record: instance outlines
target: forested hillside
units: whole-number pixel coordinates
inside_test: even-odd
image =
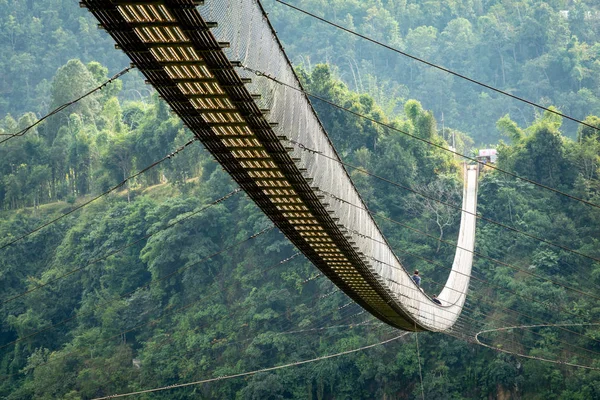
[[[306,261],[236,186],[198,142],[182,148],[193,137],[162,101],[142,85],[134,71],[0,147],[0,397],[10,399],[82,399],[219,377],[310,359],[373,344],[400,335],[363,312]],[[446,148],[449,133],[455,133],[459,153],[470,153],[474,143],[491,143],[499,148],[498,167],[595,204],[600,204],[600,132],[563,123],[562,119],[482,91],[324,28],[278,4],[266,4],[308,91]],[[580,324],[562,330],[550,327],[518,330],[486,337],[493,348],[592,367],[584,369],[516,357],[472,344],[459,334],[424,333],[408,335],[382,346],[314,363],[141,396],[148,399],[227,398],[252,399],[307,398],[417,399],[423,390],[425,399],[600,399],[600,327]],[[598,125],[599,57],[597,9],[583,2],[420,2],[305,2],[301,5],[368,34],[451,67]],[[479,220],[473,282],[462,322],[474,329],[550,323],[588,324],[600,321],[597,293],[600,275],[600,219],[598,209],[487,168],[479,186],[479,213],[510,228]],[[395,251],[407,267],[422,270],[424,291],[435,295],[447,277],[454,254],[460,216],[454,208],[436,206],[396,185],[406,186],[453,204],[461,204],[460,159],[445,151],[316,101],[314,106],[344,161],[359,168],[348,170]],[[0,86],[0,141],[31,124],[44,113],[97,86],[129,63],[74,1],[0,1],[0,62],[3,70]],[[72,211],[163,157],[163,162],[81,209]],[[21,236],[60,216],[59,220],[20,240]],[[514,228],[546,241],[519,236]],[[582,79],[573,72],[578,61]]]
[[[412,55],[445,67],[484,83],[547,106],[553,105],[568,115],[581,119],[600,112],[600,9],[596,1],[452,1],[438,0],[418,1],[404,0],[334,1],[304,0],[293,4],[312,13]],[[309,69],[317,63],[326,62],[334,64],[343,80],[353,89],[371,94],[387,111],[400,111],[404,101],[410,98],[419,99],[427,109],[431,109],[438,121],[444,120],[446,126],[465,131],[478,143],[491,144],[497,141],[495,121],[508,113],[521,124],[530,125],[535,118],[535,110],[517,101],[472,84],[363,40],[270,0],[266,2],[270,17],[284,43],[292,61]],[[566,133],[574,139],[577,128],[576,124],[568,124]]]

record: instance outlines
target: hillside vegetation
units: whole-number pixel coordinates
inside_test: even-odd
[[[600,9],[594,0],[523,1],[447,0],[393,0],[341,1],[302,0],[294,5],[402,51],[547,107],[553,105],[566,114],[580,119],[600,113]],[[269,15],[293,62],[309,67],[324,62],[334,64],[345,82],[354,90],[370,93],[386,111],[400,111],[404,102],[411,98],[419,99],[427,109],[432,110],[436,118],[447,126],[467,132],[477,143],[492,144],[498,140],[495,122],[508,112],[521,125],[531,125],[536,117],[536,109],[405,57],[325,24],[273,1],[269,0],[266,4]],[[565,131],[568,136],[575,138],[577,126],[569,122]]]
[[[8,399],[81,399],[219,377],[310,359],[380,342],[399,334],[362,311],[302,257],[245,195],[202,147],[197,141],[150,170],[89,205],[0,250],[0,397]],[[459,89],[457,81],[413,65],[413,79],[406,64],[331,31],[312,29],[313,23],[276,4],[266,4],[279,31],[308,91],[446,148],[453,132],[459,152],[469,153],[475,144],[488,143],[499,148],[498,167],[595,204],[600,204],[600,132],[567,124],[551,113],[536,113],[495,95],[484,96],[478,88]],[[598,33],[593,6],[580,2],[512,2],[510,6],[487,2],[305,2],[299,4],[406,49],[430,49],[430,56],[450,67],[465,69],[504,88],[519,87],[520,93],[598,125]],[[157,97],[141,85],[139,75],[133,72],[20,136],[0,144],[0,247],[77,207],[187,143],[193,136]],[[419,353],[413,333],[374,349],[286,369],[140,396],[149,399],[225,398],[252,399],[310,398],[421,399],[421,376],[425,399],[600,399],[600,372],[504,355],[447,334],[419,333]],[[363,172],[368,172],[459,206],[461,202],[460,159],[449,153],[316,101],[314,106],[343,159],[360,168],[348,170],[372,212],[384,218],[376,219],[405,266],[422,270],[424,291],[435,295],[446,278],[454,255],[456,240],[460,215],[450,207],[434,207],[421,197]],[[46,111],[85,93],[128,64],[74,1],[0,1],[0,34],[1,40],[0,133],[9,134],[25,128]],[[597,290],[600,280],[600,263],[484,221],[478,222],[473,282],[462,322],[476,329],[544,323],[588,323],[600,320]],[[479,211],[485,217],[584,254],[600,259],[600,212],[595,208],[488,169],[480,178]],[[599,326],[577,326],[570,335],[552,328],[515,331],[492,342],[493,346],[545,358],[599,367]],[[362,80],[349,79],[349,58],[356,59]],[[572,77],[570,63],[579,56],[584,78]],[[510,33],[504,43],[492,35],[494,25],[502,35]],[[561,79],[538,80],[536,70]],[[553,71],[555,57],[560,57],[560,70]]]

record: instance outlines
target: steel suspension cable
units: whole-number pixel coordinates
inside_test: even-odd
[[[460,318],[465,318],[473,322],[469,324],[469,328],[466,332],[473,329],[475,324],[480,323],[478,319],[471,318],[464,313],[458,314],[454,312],[450,312],[452,313]],[[504,323],[513,323],[513,322],[493,316],[488,313],[481,311],[477,311],[489,320]],[[577,348],[589,353],[600,354],[598,352],[578,346],[575,346],[571,343],[556,339],[558,342],[566,345],[570,348]],[[595,340],[595,339],[571,330],[562,328],[561,330],[589,339]],[[446,329],[448,330],[436,331],[447,335],[451,329]],[[527,330],[535,335],[540,336],[540,334],[525,327]],[[502,307],[501,308],[514,313],[521,314],[513,310]],[[464,307],[467,311],[471,311],[471,307],[464,305]],[[486,303],[492,305],[492,303],[482,298],[481,299]],[[592,358],[585,358],[594,361],[597,357]],[[452,290],[460,293],[464,293],[452,288]],[[463,332],[462,333],[468,336],[472,334]],[[409,308],[413,308],[418,311],[414,306],[409,306]]]
[[[548,107],[543,106],[539,104],[484,83],[444,67],[425,60],[405,52],[352,30],[309,12],[296,6],[292,5],[281,0],[274,0],[277,2],[288,7],[329,25],[392,51],[416,61],[427,65],[434,68],[490,90],[517,100],[542,110],[549,112],[577,123],[594,129],[600,132],[600,127],[589,124],[579,119],[570,116]]]
[[[522,296],[509,290],[503,288],[496,285],[491,284],[486,281],[472,276],[473,275],[469,275],[467,276],[472,277],[486,284],[500,288],[502,290],[508,291],[515,294],[519,295],[520,297],[524,297]],[[508,311],[514,312],[531,319],[540,321],[540,320],[525,314],[517,312],[517,311],[509,309],[505,309]],[[598,340],[590,337],[586,335],[582,335],[588,339],[591,339],[595,341],[600,341]],[[563,328],[562,330],[568,331],[577,335],[581,335],[576,332],[571,331]],[[360,236],[368,238],[377,241],[376,239],[372,238],[369,237],[365,235],[359,234]],[[424,258],[426,260],[435,264],[440,265],[442,264],[440,264],[428,259]],[[449,288],[455,292],[459,292],[459,291],[453,288]],[[537,302],[545,306],[545,303],[542,303],[538,301],[535,302]],[[356,231],[350,230],[348,230],[354,233],[358,233]],[[382,262],[373,258],[372,259],[377,262]],[[458,272],[461,275],[465,275],[466,277],[466,274]],[[411,253],[412,254],[417,256],[418,257],[423,258],[418,255]],[[454,315],[460,316],[460,314],[453,313],[456,314]],[[408,298],[411,299],[407,296],[403,295],[403,296]],[[399,282],[394,282],[401,285],[402,286]],[[391,266],[390,264],[385,263],[386,265],[390,265]],[[467,294],[463,292],[459,293],[465,294]],[[393,267],[397,269],[399,268],[392,266]],[[444,286],[440,283],[437,284]],[[572,315],[573,313],[568,312]],[[420,232],[424,234],[423,232],[419,231]],[[444,268],[448,268],[446,267],[444,266]],[[412,308],[414,307],[409,307]]]
[[[518,316],[526,318],[532,321],[536,321],[546,323],[547,321],[503,306],[498,306],[498,302],[491,301],[487,296],[471,294],[478,297],[480,301],[496,308],[493,310],[500,309],[515,314]],[[600,354],[600,352],[588,349],[557,339],[556,340],[560,343],[570,346],[572,348],[576,348],[594,354],[597,359]],[[565,328],[558,328],[563,331],[595,342],[600,343],[600,340]],[[509,321],[496,317],[483,313],[489,319],[505,323]],[[468,292],[463,292],[453,288],[449,287],[449,289],[457,293],[466,295]],[[431,280],[433,283],[443,286],[445,286],[441,283]],[[531,331],[534,335],[539,335],[538,333]],[[459,316],[462,314],[454,313],[454,314]],[[477,291],[471,291],[475,293]]]
[[[122,76],[134,68],[133,66],[129,66],[116,74],[100,85],[89,91],[77,98],[69,102],[65,103],[61,105],[32,124],[23,129],[18,132],[11,134],[0,134],[3,136],[8,136],[8,137],[0,141],[0,145],[1,144],[15,137],[23,136],[30,130],[48,118],[58,113],[64,109],[74,104],[96,92],[102,89],[106,86]]]
[[[535,321],[546,322],[543,320],[506,307],[500,306],[501,309]],[[560,328],[561,330],[593,341],[600,342],[598,339],[564,328]],[[600,354],[600,353],[574,345],[573,344],[558,340],[559,342],[574,348],[578,348],[584,351],[596,354]],[[483,315],[492,320],[503,322],[509,322],[482,312]],[[504,288],[491,284],[484,280],[476,278],[471,275],[468,275],[485,284],[503,289]],[[483,302],[492,306],[496,305],[484,297],[479,297]],[[375,261],[389,266],[396,269],[401,269],[392,265],[376,259],[372,258]],[[448,287],[451,291],[466,295],[467,292],[460,291],[454,288]],[[380,276],[382,279],[391,281],[401,286],[407,287],[399,282]],[[462,313],[450,312],[460,318],[464,316]],[[444,286],[444,284],[431,280],[430,281],[440,286]],[[408,307],[418,312],[418,308],[410,305]],[[402,297],[406,297],[408,299],[413,299],[408,296],[401,294]],[[445,330],[435,332],[446,333],[446,329]],[[534,334],[538,335],[538,332],[530,331]],[[464,273],[457,272],[458,274],[465,275]],[[444,317],[438,317],[446,320],[448,319]],[[380,242],[373,238],[369,238],[375,241]],[[539,303],[544,305],[546,304],[536,301]],[[468,309],[470,307],[463,306]],[[431,261],[425,258],[423,258],[426,260]],[[434,263],[439,265],[439,264],[432,261]],[[472,320],[475,322],[478,320]]]
[[[356,349],[308,360],[290,363],[279,366],[261,369],[249,372],[225,376],[221,376],[192,382],[170,385],[152,389],[148,389],[134,392],[125,393],[96,398],[95,400],[99,400],[123,397],[173,389],[196,385],[204,383],[219,381],[239,377],[251,375],[263,372],[269,372],[275,370],[308,363],[335,357],[340,355],[358,351],[369,348],[398,339],[408,334],[406,331],[405,333],[383,342],[373,345],[366,346]],[[588,367],[561,362],[561,364],[576,366],[592,369],[598,369],[593,367]],[[445,333],[450,336],[455,336],[450,333]],[[458,339],[465,340],[459,337]]]
[[[500,306],[501,309],[511,312],[520,316],[528,318],[533,321],[547,322],[545,321],[505,307]],[[595,355],[600,355],[600,353],[595,351],[578,346],[560,340],[556,340],[572,348],[577,348]],[[594,338],[565,328],[560,328],[562,330],[593,341],[599,342],[599,340]],[[507,323],[511,321],[492,316],[484,312],[481,312],[487,319],[504,323]],[[490,300],[484,297],[479,297],[479,299],[493,307],[496,303],[491,302]],[[452,314],[453,314],[459,318],[466,317],[464,314],[451,311],[447,311]],[[460,294],[467,294],[467,292],[463,292],[453,288],[449,287],[449,289]],[[420,311],[418,308],[414,306],[408,305],[408,308],[414,309],[416,313]],[[415,300],[408,296],[401,294],[401,296],[411,300]],[[431,280],[432,282],[443,286],[442,284]],[[531,331],[534,335],[539,335],[537,332]],[[406,286],[394,281],[395,283],[405,287]],[[438,332],[444,333],[448,330],[443,330]],[[439,318],[449,320],[449,319],[439,316]],[[469,309],[466,305],[462,307]],[[477,320],[471,319],[475,322],[479,322]]]
[[[502,309],[527,318],[534,320],[545,322],[545,321],[505,307],[499,307]],[[577,348],[582,350],[585,352],[589,352],[595,354],[600,354],[598,352],[578,346],[559,340],[557,341],[564,344],[572,348]],[[459,313],[447,311],[455,315],[459,318],[454,325],[458,325],[461,318],[467,318],[475,323],[479,322],[478,320],[468,317],[463,313]],[[510,321],[495,317],[483,311],[478,311],[488,319],[493,321],[497,321],[505,323]],[[574,334],[578,336],[598,342],[598,340],[592,337],[564,328],[562,328],[563,331]],[[485,303],[493,306],[496,304],[491,302],[485,297],[478,297]],[[446,333],[450,330],[454,329],[454,326],[449,329],[438,331],[433,331],[431,332]],[[448,288],[453,291],[462,294],[467,294],[467,292],[463,292],[453,288]],[[408,305],[408,307],[418,312],[419,310],[416,306]],[[468,312],[471,309],[468,305],[463,306]],[[401,295],[402,297],[406,297],[408,299],[413,299],[406,295]],[[443,284],[430,280],[439,285],[443,286]],[[439,316],[440,319],[448,320],[447,318]],[[401,286],[407,287],[400,283],[393,281]],[[531,331],[534,335],[539,335],[537,332]]]
[[[553,305],[559,310],[576,317],[580,317],[581,316],[570,311],[565,309],[554,304],[548,304],[545,302],[541,302],[532,297],[526,296],[518,293],[512,290],[496,284],[492,283],[487,280],[477,277],[471,274],[466,274],[459,271],[454,271],[456,274],[471,278],[481,282],[486,285],[497,288],[503,291],[520,297],[528,301],[537,303],[545,307]],[[443,268],[452,271],[452,268],[416,253],[394,246],[393,250],[419,258],[429,263]],[[347,231],[366,239],[371,240],[377,243],[386,245],[392,249],[392,246],[387,242],[382,241],[361,233],[353,229],[345,227]],[[415,232],[434,239],[454,248],[460,247],[452,243],[442,241],[438,238],[435,237],[415,228],[413,228]],[[375,262],[383,263],[395,269],[401,270],[408,273],[404,268],[399,268],[379,260],[373,257],[368,257]],[[347,202],[321,189],[322,192],[337,201]],[[479,255],[482,259],[487,257]]]
[[[495,331],[501,331],[537,327],[553,327],[569,325],[570,326],[599,325],[598,323],[589,323],[581,324],[575,323],[577,324],[555,324],[533,325],[523,325],[499,328],[497,329],[488,329],[478,332],[474,337],[475,343],[481,346],[500,352],[541,362],[546,362],[580,368],[598,371],[600,370],[600,368],[583,365],[564,361],[552,360],[541,357],[522,354],[491,346],[480,341],[479,335]]]
[[[464,315],[464,318],[470,320],[468,333],[461,332],[470,338],[472,343],[479,344],[476,338],[477,335],[487,331],[497,331],[508,330],[513,327],[504,325],[498,328],[481,330],[475,327],[479,321],[469,316]],[[532,328],[543,326],[566,326],[571,325],[575,326],[580,325],[598,325],[595,323],[578,324],[578,323],[571,324],[566,323],[562,324],[550,324],[528,325],[519,325],[520,328],[541,338],[540,342],[547,338],[542,334],[531,329]],[[598,356],[591,357],[573,352],[568,352],[572,356],[576,356],[589,362],[589,364],[593,364],[598,361]],[[511,343],[516,347],[522,347],[524,342],[514,339],[508,339],[503,342],[506,343]],[[561,349],[568,349],[573,348],[572,342],[561,340],[554,338],[557,342],[567,345]],[[588,352],[594,352],[589,350],[578,347]],[[503,321],[495,317],[495,321]],[[515,325],[517,322],[513,322]]]
[[[236,374],[201,380],[192,382],[176,384],[152,389],[141,390],[139,391],[119,394],[115,394],[108,396],[96,398],[92,400],[99,400],[116,398],[155,392],[169,390],[211,382],[258,374],[264,372],[268,372],[291,367],[329,359],[341,356],[383,345],[399,339],[409,333],[405,331],[405,333],[383,341],[373,344],[367,346],[363,346],[355,349],[319,357],[312,359],[294,362],[282,365]]]
[[[471,321],[469,328],[471,329],[472,333],[458,332],[466,337],[463,338],[453,335],[451,331],[447,331],[441,332],[447,335],[452,336],[460,340],[466,341],[470,343],[484,346],[494,350],[494,348],[485,345],[476,339],[477,333],[481,334],[485,331],[476,331],[473,325],[480,321],[467,316],[461,316]],[[587,369],[600,370],[600,368],[589,366],[585,366],[581,364],[571,364],[561,361],[557,361],[556,363],[564,364],[576,367],[586,368]],[[571,355],[575,355],[584,359],[592,364],[597,361],[597,357],[591,358],[579,355],[575,353],[570,353]],[[518,347],[524,344],[521,342],[510,339],[503,342],[504,343],[511,343]],[[491,329],[486,331],[491,331],[509,329],[512,327],[500,327],[502,328]],[[540,334],[530,329],[526,329],[530,332],[536,335],[544,337]],[[560,341],[563,343],[567,344],[567,347],[572,347],[571,343]],[[523,357],[535,359],[535,357],[523,355]],[[524,329],[530,326],[523,326]],[[571,325],[577,325],[576,323]]]
[[[600,205],[596,204],[592,202],[551,187],[490,164],[485,164],[481,161],[448,148],[395,127],[392,125],[367,116],[351,109],[337,104],[322,97],[311,93],[305,90],[281,81],[273,77],[268,74],[246,66],[242,66],[242,68],[259,76],[264,77],[278,84],[286,87],[327,104],[333,107],[351,114],[391,130],[402,134],[437,148],[481,165],[485,165],[490,168],[517,179],[542,188],[595,208],[600,208]]]
[[[486,280],[475,277],[472,275],[464,274],[459,271],[455,271],[457,274],[470,277],[479,281],[486,285],[495,287],[506,292],[513,294],[525,299],[539,304],[548,308],[548,304],[532,298],[521,295],[509,289],[493,284]],[[435,265],[441,266],[446,269],[452,270],[452,269],[432,260],[421,256],[417,254],[406,251],[402,251],[415,256]],[[346,227],[345,229],[364,238],[372,240],[381,244],[388,244],[353,230]],[[520,315],[534,321],[544,321],[526,314],[507,308],[503,308],[506,310]],[[384,264],[395,269],[407,272],[403,269],[382,261],[376,259],[372,257],[370,257],[373,261]],[[323,190],[320,190],[325,194],[331,197],[335,200],[347,202],[338,198]],[[559,309],[563,310],[569,314],[577,317],[581,317],[557,305],[554,306]],[[600,343],[600,340],[584,335],[587,339],[589,339]],[[456,289],[449,287],[453,291],[462,294],[466,294],[466,292],[461,292]],[[571,333],[579,335],[577,332],[566,330]],[[402,286],[400,282],[393,281],[393,282]],[[444,285],[438,282],[434,282],[443,287]],[[391,280],[386,278],[380,277],[385,280]],[[419,232],[424,234],[424,232],[420,231]]]
[[[518,311],[502,306],[497,306],[497,302],[492,302],[486,297],[479,295],[472,294],[471,296],[475,296],[483,303],[487,304],[492,307],[497,307],[493,310],[501,309],[513,314],[526,318],[532,321],[546,322],[546,321]],[[600,342],[600,340],[585,334],[579,333],[561,326],[560,330],[583,338],[591,341]],[[570,348],[576,348],[586,352],[594,354],[596,359],[600,353],[557,339],[556,341],[565,345]],[[509,320],[490,315],[491,314],[479,310],[479,312],[489,320],[496,321],[503,323],[514,323]],[[459,318],[468,318],[475,323],[480,322],[476,319],[470,318],[463,313],[449,312],[455,315]],[[468,292],[463,292],[453,288],[449,287],[451,291],[466,295]],[[443,286],[443,284],[430,279],[430,281],[438,285]],[[470,307],[466,305],[462,305],[465,310],[470,311]],[[534,331],[526,329],[535,335],[540,336],[540,334]],[[418,312],[418,308],[412,306],[408,306],[417,312]],[[393,282],[402,286],[407,287],[398,282],[394,281]],[[445,333],[449,330],[444,330],[442,331],[435,331],[438,332]],[[409,296],[403,295],[402,296],[411,299]],[[470,328],[472,329],[474,325],[470,324]],[[447,320],[447,318],[439,317],[440,318]],[[470,291],[475,293],[477,291]]]
[[[282,262],[285,261],[284,259]],[[280,261],[279,265],[281,263]],[[277,263],[276,265],[278,265]],[[289,258],[288,259],[289,261]]]

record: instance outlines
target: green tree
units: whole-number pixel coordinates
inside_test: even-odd
[[[96,86],[96,82],[92,74],[80,60],[73,59],[58,70],[52,81],[51,90],[51,97],[50,108],[54,109],[79,97]],[[100,109],[97,96],[91,95],[71,106],[68,112],[72,114],[77,114],[86,119],[93,119]],[[57,135],[59,127],[68,123],[64,114],[59,113],[52,117],[46,126],[45,133],[47,139],[51,144]]]

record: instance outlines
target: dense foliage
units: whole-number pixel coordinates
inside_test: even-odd
[[[582,119],[588,115],[600,113],[600,42],[600,9],[594,0],[559,1],[430,0],[426,1],[408,0],[332,0],[304,0],[293,4],[310,12],[412,55],[538,103],[557,106],[563,113]],[[497,139],[494,123],[508,112],[521,124],[530,125],[535,117],[535,110],[517,101],[472,84],[351,35],[277,3],[267,1],[270,16],[293,61],[308,68],[322,62],[335,63],[341,77],[355,90],[371,94],[386,111],[399,110],[408,98],[417,98],[447,126],[467,132],[479,143],[493,144]],[[569,123],[567,133],[573,138],[578,126]]]
[[[271,224],[241,192],[213,206],[215,200],[235,189],[234,183],[197,143],[111,194],[0,251],[0,396],[9,399],[81,399],[234,374],[345,351],[397,335],[365,314],[301,257],[283,236],[273,229],[249,240]],[[600,373],[522,359],[489,350],[443,334],[419,334],[419,355],[412,335],[363,352],[277,371],[152,394],[145,398],[310,398],[420,398],[420,374],[426,399],[600,399]],[[192,136],[155,96],[129,96],[139,80],[119,81],[16,138],[0,144],[0,246],[70,210],[181,146]],[[493,128],[502,138],[498,166],[596,204],[600,203],[600,135],[594,129],[578,128],[576,140],[563,136],[562,121],[548,113],[532,117],[509,116],[502,97],[485,104],[478,92],[440,88],[438,75],[407,81],[378,64],[384,59],[363,47],[355,56],[371,94],[358,94],[337,78],[345,68],[303,64],[298,71],[309,91],[445,147],[449,131],[454,131],[460,152],[470,151],[472,133],[478,142],[494,137],[471,129],[493,120]],[[566,45],[549,33],[578,35],[578,43],[590,51],[598,46],[593,9],[576,2],[566,20],[557,11],[567,5],[516,3],[511,6],[466,1],[411,3],[333,2],[330,10],[379,36],[394,31],[399,44],[425,40],[429,31],[435,38],[431,55],[444,58],[446,66],[480,68],[502,85],[538,82],[524,72]],[[446,277],[455,249],[437,239],[456,241],[458,213],[450,208],[431,205],[421,197],[362,173],[362,169],[454,204],[460,204],[460,162],[446,152],[315,101],[315,107],[344,160],[360,168],[349,170],[371,210],[424,232],[413,231],[383,219],[378,220],[392,246],[407,266],[422,269],[424,290],[434,294]],[[40,111],[62,104],[103,81],[123,64],[107,38],[93,29],[94,23],[70,2],[0,2],[0,34],[13,39],[0,55],[4,66],[26,53],[39,60],[34,70],[6,68],[0,113],[11,111],[0,120],[1,133],[13,133],[33,122]],[[485,222],[478,224],[477,252],[517,267],[520,271],[476,256],[475,277],[492,283],[474,281],[464,321],[474,327],[567,322],[595,322],[600,316],[597,300],[580,292],[595,293],[600,282],[600,264]],[[593,208],[489,170],[484,173],[479,190],[479,209],[484,216],[600,259],[600,213]],[[519,349],[532,355],[597,365],[575,347],[599,352],[600,329],[581,326],[568,344],[554,329],[513,333]],[[570,80],[541,94],[562,109],[586,89],[595,100],[598,74],[581,80],[575,92]],[[484,45],[482,24],[493,17],[514,34],[501,50]],[[478,62],[457,55],[451,46],[470,45],[456,33],[437,34],[472,23]],[[445,110],[445,130],[437,120],[439,106],[424,94],[430,85],[451,98],[455,113]],[[310,28],[290,51],[316,58],[323,57],[310,42]],[[19,79],[45,78],[40,90],[21,96]],[[490,72],[481,61],[486,51],[507,59]],[[542,10],[559,23],[532,26],[531,19]],[[344,40],[344,51],[355,51],[352,41],[320,32],[325,43]],[[281,31],[286,41],[307,21],[295,21]],[[545,35],[541,45],[522,37],[526,29]],[[335,47],[327,47],[332,62],[349,57]],[[41,37],[24,28],[39,19]],[[598,115],[592,101],[580,113]],[[554,285],[531,276],[528,271],[563,284]],[[581,24],[569,22],[581,7]],[[326,3],[305,2],[323,11]],[[586,121],[597,125],[600,119],[591,115]],[[60,37],[72,45],[58,46]],[[504,51],[517,53],[509,61]]]

